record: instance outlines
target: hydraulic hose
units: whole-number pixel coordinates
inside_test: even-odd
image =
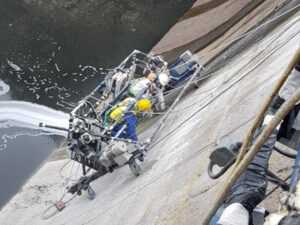
[[[275,146],[274,147],[273,149],[279,153],[289,158],[296,159],[297,154],[293,154],[283,150]]]
[[[290,187],[288,183],[287,183],[276,175],[276,174],[269,170],[267,170],[268,180],[275,184],[280,186],[284,191],[289,191]]]
[[[213,166],[216,165],[213,161],[210,161],[209,165],[208,166],[208,174],[210,178],[215,179],[216,179],[223,175],[234,163],[236,159],[236,157],[233,158],[223,167],[222,168],[218,173],[214,174],[213,171]]]
[[[212,161],[211,160],[208,166],[208,173],[209,177],[213,179],[217,179],[225,173],[234,163],[236,159],[236,157],[234,157],[218,172],[215,175],[213,172],[213,166],[217,164]],[[289,186],[286,182],[281,179],[275,174],[272,171],[268,170],[267,169],[268,180],[275,184],[276,184],[282,187],[283,190],[287,191],[289,190]],[[285,154],[287,153],[285,152],[284,152]],[[287,154],[289,154],[288,152]]]

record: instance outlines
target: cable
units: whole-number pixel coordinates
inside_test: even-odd
[[[185,120],[181,123],[178,126],[163,137],[153,144],[149,150],[156,146],[159,143],[167,137],[174,132],[185,123],[189,120],[193,118],[195,116],[206,107],[219,97],[224,93],[230,89],[230,88],[236,84],[245,77],[251,72],[258,66],[264,62],[266,60],[280,48],[287,43],[281,43],[283,44],[279,45],[264,58],[258,63],[253,67],[251,68],[252,69],[240,77],[233,83],[231,84],[221,92],[219,93],[207,103],[199,108],[196,112],[195,112],[186,120]],[[289,38],[289,40],[293,38],[296,34]]]
[[[249,31],[230,41],[226,42],[226,43],[215,48],[197,57],[200,58],[209,54],[213,53],[219,49],[224,48],[236,41],[252,33],[253,33],[260,28],[270,23],[275,21],[279,18],[280,18],[285,15],[290,13],[292,11],[300,7],[300,4],[298,4],[285,12],[275,17],[274,18],[267,21],[266,22],[259,25],[255,28],[254,29]],[[173,70],[180,67],[188,64],[189,62],[188,60],[187,62],[173,68],[170,70]],[[144,53],[142,54],[146,55],[150,57],[154,57],[148,54]]]
[[[277,38],[274,34],[275,37],[274,40],[270,39],[272,40],[268,43],[266,44],[266,48],[271,41],[272,42],[279,37],[288,29],[296,23],[300,18],[299,16],[297,20],[296,18],[295,21],[289,26],[284,29],[281,34],[277,34]],[[216,72],[212,73],[208,73],[206,76],[199,78],[200,79],[194,81],[194,83],[196,83],[202,80],[204,80],[210,77],[215,75],[216,74],[218,73]],[[224,63],[220,65],[213,68],[212,70],[214,71],[219,68],[228,63],[229,62],[236,60],[234,59],[236,58],[231,58],[233,59],[225,60]],[[183,85],[181,85],[177,87],[168,91],[164,92],[164,94],[169,93],[183,87]],[[241,61],[242,59],[247,57],[247,55],[240,59]],[[261,43],[264,44],[266,43]],[[245,48],[246,50],[246,47]]]
[[[243,78],[240,78],[237,82],[241,80]],[[223,93],[228,90],[227,88]],[[299,5],[296,7],[293,8],[297,8]],[[197,115],[198,112],[200,111],[196,112]],[[157,144],[156,142],[155,144]],[[220,45],[220,47],[221,47],[221,46]],[[195,114],[194,113],[194,115],[195,115]],[[189,120],[189,119],[188,118],[188,120]],[[174,131],[174,130],[173,129],[173,131]],[[153,147],[152,146],[152,148],[153,148]]]
[[[263,200],[265,200],[267,198],[275,191],[280,187],[279,183],[277,186],[276,184],[276,188],[275,186],[271,191],[270,190],[268,194],[266,194]],[[285,183],[291,176],[291,173],[289,176],[284,179]]]
[[[274,146],[274,150],[283,155],[289,158],[296,159],[297,154],[293,154],[288,152],[281,149],[276,146]]]
[[[240,71],[239,69],[233,76],[222,82],[222,83],[211,88],[203,91],[197,94],[199,95],[212,90],[221,86],[228,82],[241,72]],[[257,55],[257,56],[265,51],[265,49],[279,37],[289,28],[293,25],[294,25],[294,23],[289,26],[289,27],[285,29],[280,33],[272,39],[266,45]],[[197,103],[201,102],[208,97],[206,95],[205,97],[195,102],[194,103],[184,107],[184,108],[176,110],[173,110],[172,114],[173,113],[185,111],[192,107],[196,105],[195,103]],[[210,74],[207,76],[203,77],[196,81],[202,80],[200,79],[205,79],[214,75],[218,73],[216,72],[211,74]],[[164,112],[158,112],[154,113],[151,114],[153,114],[162,115],[166,113]],[[180,86],[178,87],[171,90],[172,91],[176,89],[176,90],[183,87],[184,86]],[[297,33],[293,34],[289,40],[299,33],[298,31]],[[174,99],[171,99],[167,101],[174,101]],[[247,56],[247,55],[243,57],[244,58],[248,57]],[[241,68],[241,70],[245,69],[246,68]],[[286,40],[282,41],[285,42]],[[249,64],[251,61],[248,63]],[[165,91],[164,94],[166,93]]]
[[[120,196],[121,197],[126,195],[126,197],[117,202],[109,208],[101,212],[94,217],[87,221],[85,222],[87,223],[93,220],[97,217],[108,211],[116,206],[117,206],[122,202],[128,198],[134,195],[134,194],[150,185],[157,180],[161,178],[176,169],[184,165],[206,150],[209,150],[208,147],[214,144],[214,140],[199,149],[171,167],[168,169],[160,173],[142,185],[140,185],[137,189],[129,191],[125,193]],[[239,125],[235,127],[231,130],[224,134],[220,139],[226,137],[248,123],[253,120],[254,117],[251,117]],[[99,208],[95,207],[90,209],[86,213],[76,216],[75,216],[71,219],[61,224],[62,225],[71,221],[77,219],[86,215],[92,210],[96,210]]]
[[[300,4],[299,4],[294,7],[290,9],[284,13],[281,14],[266,22],[261,24],[252,30],[247,32],[240,36],[230,41],[223,45],[219,46],[212,50],[206,53],[201,55],[199,58],[210,54],[221,48],[223,48],[232,43],[244,37],[253,32],[254,32],[263,26],[264,26],[274,21],[283,16],[300,7]]]

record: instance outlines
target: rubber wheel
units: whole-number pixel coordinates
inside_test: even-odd
[[[89,186],[88,187],[86,191],[85,190],[85,194],[87,198],[87,199],[92,200],[96,198],[96,194],[94,190]]]
[[[137,163],[136,160],[132,160],[132,161],[129,165],[131,171],[135,176],[139,176],[142,172],[141,168],[140,167]]]

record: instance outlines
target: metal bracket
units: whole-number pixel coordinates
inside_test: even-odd
[[[57,201],[55,204],[55,207],[60,211],[64,209],[65,208],[65,204],[60,200],[61,201]]]

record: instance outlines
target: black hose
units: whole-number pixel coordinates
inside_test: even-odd
[[[236,159],[236,157],[233,158],[223,167],[222,168],[217,174],[214,174],[212,170],[214,165],[215,165],[217,164],[212,161],[211,160],[208,166],[208,176],[209,174],[210,178],[215,179],[219,178],[222,175],[233,165]]]
[[[296,159],[297,154],[293,154],[283,150],[275,146],[272,148],[279,153],[289,158]]]
[[[280,178],[275,174],[272,171],[268,170],[267,169],[268,180],[273,183],[280,186],[284,191],[289,191],[290,187],[290,185]]]
[[[97,114],[93,106],[89,101],[85,101],[85,103],[89,106],[92,111],[94,115],[95,119],[99,119],[97,118]]]
[[[212,161],[211,160],[208,166],[208,173],[209,177],[213,179],[217,179],[221,176],[232,166],[236,159],[237,158],[234,158],[230,161],[216,174],[213,173],[213,166],[217,164]],[[273,173],[271,171],[267,171],[267,173],[269,177],[269,181],[270,181],[281,186],[283,190],[285,190],[289,189],[289,185],[278,177]],[[275,146],[274,145],[274,150],[287,157],[295,159],[297,155],[295,154],[289,153]]]
[[[269,193],[265,195],[264,199],[266,199],[268,197],[281,186],[279,185],[275,185],[277,186],[273,188]],[[291,176],[291,173],[289,176],[284,179],[285,183]]]

